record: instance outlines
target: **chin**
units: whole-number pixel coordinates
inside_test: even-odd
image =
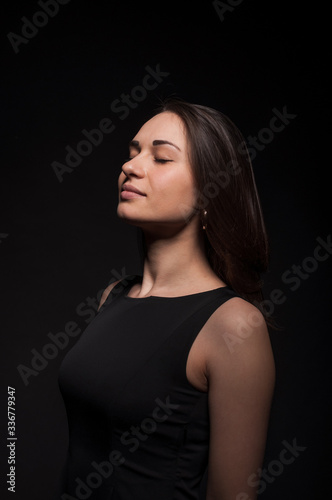
[[[127,209],[120,204],[119,203],[117,210],[117,216],[124,222],[134,225],[139,226],[142,221],[134,216],[130,215],[130,210],[125,210]]]

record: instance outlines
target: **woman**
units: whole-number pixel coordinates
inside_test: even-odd
[[[62,499],[82,498],[110,500],[186,500],[203,498],[207,500],[247,500],[256,498],[258,470],[263,460],[269,415],[275,380],[274,360],[265,319],[258,307],[262,298],[260,275],[267,267],[267,239],[250,161],[242,135],[228,118],[213,109],[170,98],[142,127],[130,143],[130,158],[124,163],[119,179],[119,199],[117,214],[122,220],[141,229],[144,251],[143,276],[130,276],[107,287],[102,296],[99,313],[64,359],[60,371],[59,381],[68,413],[70,443]],[[199,489],[207,465],[206,495]]]

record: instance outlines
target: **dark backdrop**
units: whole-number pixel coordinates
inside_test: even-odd
[[[116,218],[117,178],[127,151],[127,144],[161,98],[174,94],[187,100],[217,108],[232,118],[248,140],[271,243],[271,265],[265,279],[266,310],[273,313],[282,329],[271,333],[278,374],[264,464],[266,471],[259,498],[278,500],[329,498],[328,474],[331,464],[329,385],[331,372],[329,344],[331,315],[330,310],[331,244],[329,168],[328,102],[327,66],[328,12],[320,5],[299,2],[253,1],[140,3],[63,1],[13,1],[1,6],[2,45],[2,131],[0,255],[2,300],[1,341],[1,498],[49,500],[64,458],[68,439],[65,412],[57,384],[57,372],[63,357],[79,338],[68,333],[82,331],[95,315],[95,299],[112,278],[141,271],[135,228],[125,225]],[[7,385],[16,388],[16,497],[7,491]],[[292,445],[294,462],[284,464],[281,451]],[[54,334],[64,332],[62,349],[54,347]]]

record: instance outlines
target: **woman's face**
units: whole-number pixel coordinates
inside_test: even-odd
[[[129,154],[130,159],[124,163],[118,182],[119,193],[118,216],[128,222],[147,229],[166,227],[180,227],[184,225],[194,211],[195,203],[195,186],[188,155],[188,146],[183,123],[177,115],[171,112],[164,112],[157,115],[145,123],[130,143]],[[128,190],[134,188],[140,191],[141,195]]]

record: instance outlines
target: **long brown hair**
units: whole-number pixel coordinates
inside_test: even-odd
[[[262,300],[262,285],[261,274],[267,270],[268,262],[268,241],[259,198],[249,155],[244,138],[239,130],[229,118],[219,111],[205,106],[189,103],[177,98],[172,97],[163,101],[162,105],[156,110],[155,115],[164,112],[172,112],[179,116],[184,124],[189,145],[190,162],[196,184],[197,204],[196,213],[200,213],[202,222],[205,226],[205,247],[208,260],[216,275],[242,297],[259,307]]]

